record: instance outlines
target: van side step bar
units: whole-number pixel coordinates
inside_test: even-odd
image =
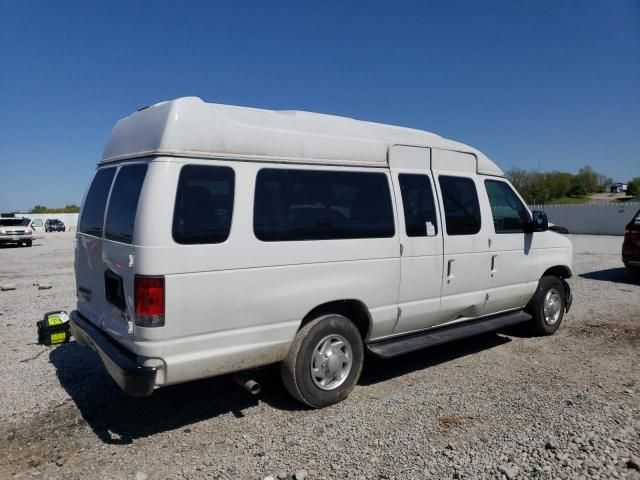
[[[368,351],[377,357],[385,359],[453,341],[500,329],[528,321],[533,317],[522,311],[517,311],[483,318],[453,325],[432,328],[428,330],[367,344]]]

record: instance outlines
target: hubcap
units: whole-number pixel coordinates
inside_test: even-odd
[[[560,316],[562,307],[562,303],[561,296],[559,290],[555,288],[550,288],[547,292],[544,299],[544,305],[543,310],[546,323],[550,325],[554,325],[558,320]]]
[[[347,379],[352,367],[352,350],[348,341],[340,335],[333,334],[324,338],[318,343],[314,349],[310,364],[312,380],[317,387],[323,390],[332,390],[340,386]]]

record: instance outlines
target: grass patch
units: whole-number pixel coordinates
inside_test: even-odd
[[[547,204],[585,204],[593,201],[588,197],[562,197],[557,199],[553,200],[547,202]]]

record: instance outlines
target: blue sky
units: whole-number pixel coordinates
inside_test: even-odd
[[[142,106],[175,97],[195,95],[207,101],[270,108],[318,111],[429,130],[479,148],[503,167],[575,171],[586,164],[620,182],[640,174],[640,1],[539,0],[535,1],[363,1],[283,2],[37,1],[0,0],[0,211],[29,209],[36,204],[58,207],[79,202],[114,122]]]

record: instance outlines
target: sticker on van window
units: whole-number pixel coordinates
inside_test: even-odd
[[[427,221],[426,224],[426,230],[427,236],[436,236],[435,227],[431,221]]]

